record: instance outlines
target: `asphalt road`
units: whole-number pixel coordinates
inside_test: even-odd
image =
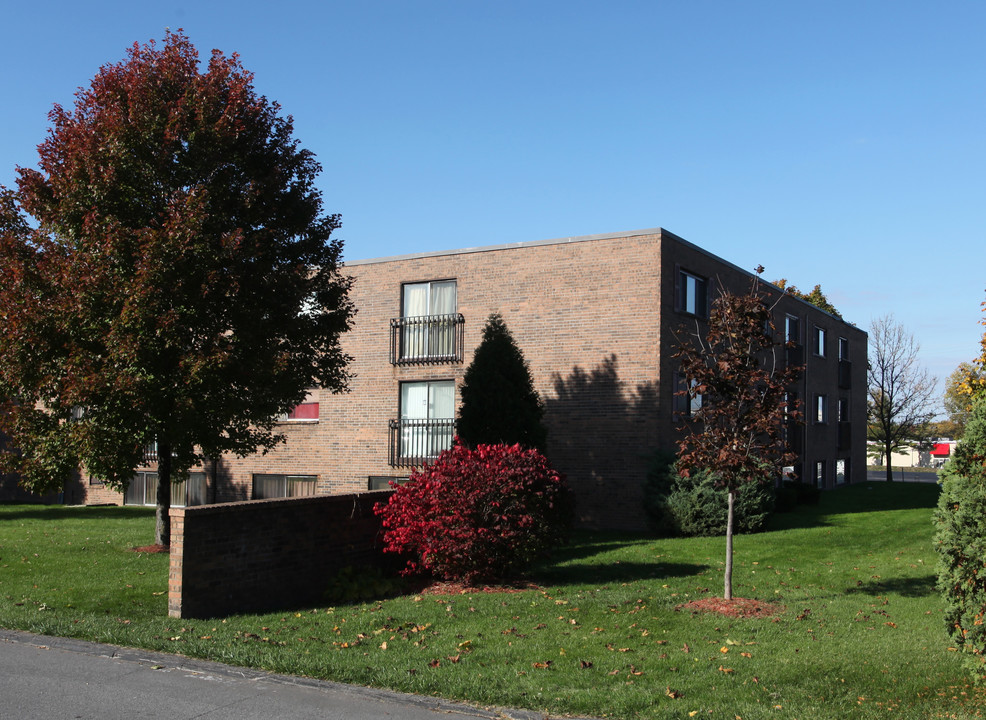
[[[0,720],[130,720],[137,717],[146,720],[269,720],[273,719],[386,720],[448,720],[452,718],[543,720],[544,714],[529,711],[479,708],[439,699],[261,672],[178,656],[0,629]]]

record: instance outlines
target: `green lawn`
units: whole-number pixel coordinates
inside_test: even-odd
[[[628,718],[967,718],[986,714],[986,693],[969,686],[956,652],[949,650],[935,584],[930,515],[939,489],[933,484],[871,483],[825,493],[820,506],[774,517],[771,532],[736,538],[735,595],[783,605],[782,612],[770,619],[736,619],[676,609],[691,600],[722,594],[723,539],[656,539],[631,535],[583,533],[531,577],[538,588],[512,593],[471,593],[451,596],[411,595],[361,604],[296,608],[289,612],[202,621],[174,620],[166,617],[167,557],[131,552],[154,536],[151,509],[0,506],[0,626],[172,652],[265,669],[504,706],[537,708],[555,713]]]

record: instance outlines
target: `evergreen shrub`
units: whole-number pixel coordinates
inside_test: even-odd
[[[438,578],[466,583],[511,578],[556,545],[564,541],[573,517],[574,502],[564,477],[554,470],[539,451],[515,445],[479,445],[474,449],[458,444],[441,454],[435,463],[413,472],[408,482],[397,488],[387,504],[378,504],[374,511],[383,518],[385,551],[410,555],[403,574],[429,573]]]
[[[957,446],[953,457],[938,474],[942,488],[934,520],[936,526],[935,545],[939,557],[937,586],[945,602],[945,623],[952,642],[965,654],[967,666],[978,683],[986,683],[986,398],[980,398],[974,405],[963,436]]]
[[[547,433],[542,421],[544,409],[543,402],[534,387],[528,364],[501,316],[496,312],[489,316],[483,331],[483,338],[465,372],[462,385],[459,391],[461,401],[456,426],[457,437],[463,444],[473,447],[483,444],[519,444],[525,447],[544,450]]]
[[[717,476],[711,471],[692,472],[689,477],[679,476],[673,455],[656,453],[645,486],[645,507],[653,529],[663,534],[690,536],[716,536],[725,534],[728,516],[728,496],[725,488],[717,485]],[[746,533],[762,530],[774,507],[774,490],[769,478],[765,477],[742,484],[737,492],[734,510],[735,532]]]

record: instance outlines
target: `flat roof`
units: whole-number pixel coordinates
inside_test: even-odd
[[[683,242],[688,242],[660,227],[651,229],[568,237],[534,241],[529,241],[447,250],[412,253],[400,255],[350,261],[344,261],[344,265],[350,266],[409,260],[432,257],[467,254],[553,245],[642,236],[668,234]]]
[[[554,245],[655,235],[666,236],[751,278],[756,277],[755,273],[740,267],[662,227],[655,228],[541,240],[499,244],[449,250],[423,252],[343,262],[343,266],[359,266],[426,258],[469,254]],[[763,278],[758,278],[761,282],[787,297],[802,303],[866,334],[854,324],[786,291]]]

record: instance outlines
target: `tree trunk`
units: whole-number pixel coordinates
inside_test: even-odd
[[[886,451],[886,482],[893,482],[893,472],[891,462],[891,447],[887,444]]]
[[[724,599],[728,600],[732,599],[732,579],[733,557],[733,537],[734,517],[735,489],[730,489],[728,493],[728,507],[726,537],[726,561],[724,577]]]
[[[156,504],[156,514],[155,543],[170,548],[170,529],[171,472],[172,458],[171,448],[169,444],[158,442],[158,480]]]

